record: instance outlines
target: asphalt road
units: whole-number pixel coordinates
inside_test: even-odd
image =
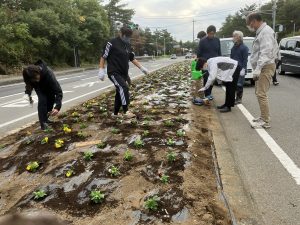
[[[28,102],[23,98],[24,94],[24,83],[17,83],[15,84],[0,86],[0,137],[5,135],[27,124],[38,120],[37,113],[37,99],[35,95],[33,95],[35,102],[32,108],[30,107]],[[62,111],[67,110],[69,108],[96,96],[100,94],[105,89],[113,84],[107,79],[103,82],[97,78],[98,70],[92,70],[86,72],[78,73],[57,77],[57,78],[61,85],[64,93],[63,106]],[[179,58],[175,60],[167,59],[162,59],[154,61],[143,62],[142,64],[151,71],[156,70],[160,68],[183,60],[183,58]],[[132,78],[141,75],[141,71],[131,64],[130,67],[130,74]]]
[[[248,120],[251,116],[255,117],[259,116],[259,107],[254,92],[254,87],[245,87],[245,92],[243,100],[243,105],[239,107],[235,107],[231,113],[223,114],[218,113],[232,150],[232,154],[241,174],[245,189],[249,194],[253,202],[256,209],[263,219],[264,224],[269,225],[300,225],[300,154],[299,155],[300,147],[300,103],[299,99],[300,93],[300,75],[285,75],[278,78],[280,85],[271,87],[269,94],[272,120],[271,124],[272,128],[266,131],[257,131],[251,128]],[[216,106],[224,103],[224,90],[219,87],[215,87],[213,91]]]

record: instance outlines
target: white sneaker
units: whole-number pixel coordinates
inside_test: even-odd
[[[255,123],[262,121],[262,118],[260,117],[256,118],[251,121]]]
[[[269,122],[266,122],[262,120],[261,120],[257,122],[256,122],[250,126],[254,129],[267,129],[271,128],[271,126]]]

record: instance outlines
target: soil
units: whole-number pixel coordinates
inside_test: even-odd
[[[190,83],[189,64],[185,62],[164,68],[142,79],[137,80],[130,91],[132,101],[130,109],[137,117],[132,119],[121,118],[117,119],[110,116],[113,108],[114,92],[109,92],[78,106],[59,116],[52,126],[54,132],[48,133],[39,130],[37,124],[0,140],[0,194],[0,215],[17,212],[28,213],[37,210],[47,210],[73,225],[85,225],[113,224],[117,225],[158,224],[223,225],[230,224],[227,211],[222,207],[223,203],[218,200],[218,196],[211,152],[212,139],[209,129],[212,125],[210,108],[201,108],[190,105]],[[100,204],[93,203],[90,199],[91,190],[100,190],[106,197]],[[73,144],[87,141],[96,141],[107,143],[103,149],[93,145],[78,148]],[[145,208],[145,202],[155,195],[158,199],[158,209],[153,211]],[[37,161],[42,164],[35,173],[30,173],[25,170],[28,162]],[[39,202],[34,200],[33,192],[40,189],[46,190],[47,197]],[[63,148],[55,149],[54,141],[62,138],[65,142]],[[86,151],[93,152],[93,157],[89,162],[82,157]],[[134,157],[131,161],[124,160],[124,154],[128,149]],[[166,155],[171,152],[177,156],[174,162],[169,162]],[[109,171],[113,166],[119,169],[119,175],[113,176]],[[62,129],[66,123],[73,131],[66,135]],[[169,181],[165,184],[160,180],[163,175],[169,176]],[[49,143],[41,145],[41,140],[45,137],[49,137]],[[186,131],[184,136],[177,136],[178,129]],[[140,139],[144,143],[140,146],[136,146],[135,141]],[[65,177],[68,170],[74,171],[71,177]],[[84,133],[84,138],[77,135],[80,130]],[[113,132],[112,128],[116,128],[119,132]]]

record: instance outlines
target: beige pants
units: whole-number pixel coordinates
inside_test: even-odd
[[[203,86],[203,80],[202,78],[197,80],[192,80],[192,97],[195,98],[203,98],[204,96],[203,94],[198,92],[200,88],[201,89]]]
[[[255,86],[255,93],[257,97],[261,113],[261,118],[266,122],[270,122],[270,118],[269,105],[267,93],[270,87],[270,85],[272,81],[272,77],[274,74],[276,67],[275,62],[274,64],[270,64],[263,67],[258,81],[256,81]]]

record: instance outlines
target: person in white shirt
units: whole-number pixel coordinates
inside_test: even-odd
[[[260,107],[261,115],[259,118],[253,120],[254,124],[252,124],[252,128],[270,128],[270,116],[268,98],[267,93],[270,87],[274,73],[276,68],[275,61],[277,58],[279,49],[278,46],[273,29],[269,26],[262,20],[262,16],[258,13],[252,13],[247,16],[247,25],[250,31],[256,31],[256,37],[253,43],[253,47],[251,56],[250,60],[253,70],[253,78],[255,81],[255,91],[258,101]]]
[[[204,87],[198,91],[203,92],[213,85],[214,81],[217,79],[221,81],[225,84],[226,88],[226,92],[225,103],[221,106],[216,107],[223,113],[230,112],[232,107],[234,107],[235,103],[235,94],[237,86],[238,79],[240,74],[240,67],[237,61],[232,59],[228,57],[214,57],[206,61],[205,59],[199,57],[196,68],[197,70],[201,69],[208,72],[209,76],[207,81]]]

